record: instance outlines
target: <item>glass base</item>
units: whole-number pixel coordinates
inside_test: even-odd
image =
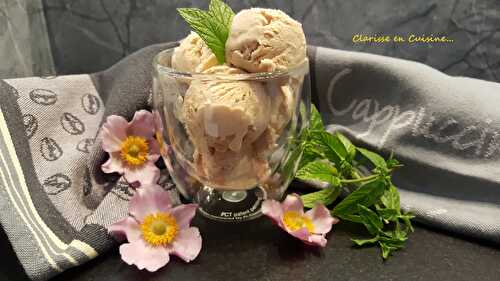
[[[206,217],[214,220],[230,222],[234,222],[251,220],[261,216],[261,204],[267,197],[265,190],[260,187],[256,187],[248,190],[223,190],[205,186],[196,193],[196,200],[199,205],[199,212]]]

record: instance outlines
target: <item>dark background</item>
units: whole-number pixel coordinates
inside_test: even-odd
[[[450,74],[473,77],[500,82],[500,0],[415,0],[411,1],[391,0],[368,1],[364,0],[242,0],[230,0],[226,2],[236,11],[245,8],[257,6],[281,9],[302,23],[309,44],[331,47],[346,50],[362,51],[412,60],[424,63]],[[206,8],[209,0],[43,0],[45,13],[55,66],[59,74],[92,72],[104,69],[128,54],[144,46],[155,43],[181,39],[188,33],[188,27],[176,12],[176,8],[192,6]],[[378,35],[446,35],[453,39],[454,43],[430,44],[369,44],[356,44],[351,41],[355,34]]]

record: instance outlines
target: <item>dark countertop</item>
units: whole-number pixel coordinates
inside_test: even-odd
[[[203,238],[203,248],[198,258],[190,264],[186,264],[175,257],[171,258],[170,263],[164,268],[155,273],[141,271],[122,262],[117,249],[99,257],[82,266],[71,269],[53,279],[53,281],[114,280],[126,281],[137,280],[267,280],[427,280],[452,281],[463,280],[500,280],[500,247],[493,245],[489,245],[476,241],[470,241],[417,224],[404,250],[398,252],[386,262],[382,261],[378,248],[355,249],[348,237],[363,232],[356,225],[347,223],[338,223],[330,234],[327,247],[323,249],[311,248],[292,238],[275,226],[266,218],[239,224],[227,224],[211,222],[198,215],[192,223],[199,227]],[[0,266],[0,280],[17,281],[28,280],[17,260],[3,231],[0,232],[0,249],[3,257]]]

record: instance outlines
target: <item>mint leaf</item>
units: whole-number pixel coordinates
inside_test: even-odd
[[[360,246],[374,243],[380,247],[383,258],[387,259],[393,251],[401,249],[408,238],[408,233],[413,230],[411,223],[412,214],[402,214],[400,207],[400,198],[397,188],[392,184],[391,175],[393,169],[403,166],[391,155],[387,161],[381,156],[376,153],[366,149],[356,147],[349,139],[340,133],[332,134],[324,130],[324,126],[320,114],[313,105],[311,112],[309,128],[301,132],[300,139],[303,152],[299,170],[296,176],[301,179],[312,180],[318,180],[331,183],[334,187],[303,195],[302,198],[306,207],[314,207],[314,203],[322,203],[326,205],[333,203],[341,189],[342,184],[348,184],[358,187],[331,210],[331,214],[343,220],[363,224],[370,234],[375,237],[368,239],[352,239],[353,243]],[[368,176],[357,168],[362,160],[374,166],[374,168]]]
[[[347,153],[347,155],[349,160],[353,160],[356,154],[356,148],[349,139],[348,139],[343,135],[339,133],[337,133],[336,136],[340,141],[343,145]]]
[[[296,177],[303,180],[317,180],[327,182],[333,186],[340,186],[340,179],[336,175],[338,174],[336,168],[328,163],[321,160],[317,161],[311,162],[306,165],[297,172]]]
[[[329,160],[339,167],[344,162],[347,152],[344,146],[340,140],[335,136],[325,131],[319,132],[311,132],[312,143],[316,145],[316,149],[320,151]]]
[[[388,221],[397,221],[399,218],[400,217],[399,210],[393,209],[389,209],[385,208],[387,209],[378,209],[377,212],[383,220]]]
[[[303,152],[303,153],[299,166],[299,170],[309,163],[318,159],[319,158],[323,158],[321,153],[315,149],[311,146],[305,146]]]
[[[304,149],[302,144],[295,145],[294,146],[293,141],[289,146],[290,151],[287,156],[285,162],[282,166],[282,175],[287,178],[289,177],[293,177],[293,176],[296,172],[298,168],[298,163],[297,162],[301,157],[303,153]]]
[[[382,204],[384,204],[385,208],[397,210],[399,214],[400,206],[400,197],[398,192],[395,186],[394,185],[390,185],[389,189],[386,190],[382,196],[381,199]]]
[[[378,234],[381,229],[383,228],[383,224],[380,218],[375,212],[368,208],[362,205],[358,204],[358,208],[359,212],[362,222],[369,232],[370,234],[374,235]]]
[[[372,206],[376,202],[380,199],[385,190],[385,185],[383,181],[379,180],[375,180],[367,183],[363,185],[354,191],[340,202],[333,210],[333,215],[334,215],[347,220],[349,219],[348,215],[354,214],[358,212],[358,204],[368,207]]]
[[[372,244],[378,242],[379,238],[377,235],[376,237],[375,237],[368,239],[351,239],[356,245],[361,246],[369,244]]]
[[[220,0],[211,0],[210,4],[209,5],[209,13],[220,23],[224,26],[227,27],[227,31],[229,31],[232,21],[233,18],[235,14],[233,11],[227,4]]]
[[[386,162],[385,162],[384,158],[377,154],[366,149],[357,147],[357,149],[360,154],[362,155],[370,161],[371,163],[377,167],[383,168],[387,168]]]
[[[387,259],[388,258],[390,254],[393,249],[386,244],[379,241],[379,245],[381,249],[382,253],[382,257],[385,259]]]
[[[316,107],[313,104],[311,108],[310,128],[312,130],[324,131],[324,125],[320,114]]]
[[[177,10],[181,16],[189,25],[203,40],[212,51],[217,58],[217,59],[222,65],[225,61],[225,45],[228,37],[231,24],[234,13],[226,4],[219,0],[211,0],[209,7],[209,11],[205,11],[195,8],[178,8]]]
[[[319,191],[311,193],[301,196],[303,203],[306,208],[312,208],[318,203],[320,203],[326,206],[331,204],[335,201],[338,196],[340,192],[340,188],[338,187],[330,187]]]
[[[407,236],[390,236],[388,237],[384,236],[380,236],[379,239],[378,243],[381,249],[383,259],[387,259],[392,252],[403,248],[404,246],[405,241],[407,240]]]

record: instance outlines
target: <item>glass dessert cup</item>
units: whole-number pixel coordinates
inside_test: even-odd
[[[155,117],[160,119],[157,136],[161,144],[161,152],[171,176],[181,194],[199,204],[199,212],[209,218],[222,221],[242,221],[256,218],[261,215],[260,208],[262,201],[269,198],[280,200],[292,179],[301,157],[297,139],[300,133],[308,124],[310,108],[310,98],[309,85],[302,91],[304,81],[308,82],[308,61],[282,72],[262,73],[253,73],[249,74],[227,66],[217,66],[207,73],[182,73],[170,67],[174,47],[159,53],[154,59],[153,98]]]

